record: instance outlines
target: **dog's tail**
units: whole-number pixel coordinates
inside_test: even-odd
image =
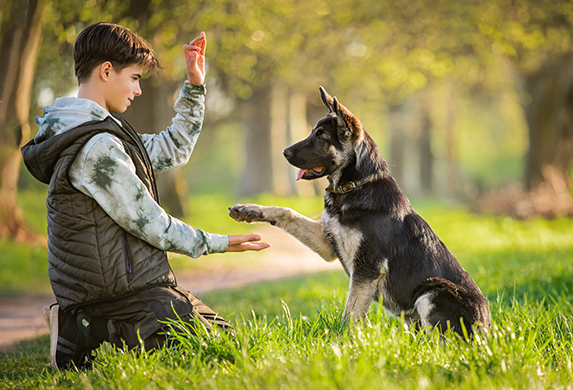
[[[440,278],[429,278],[419,287],[411,302],[411,306],[416,307],[420,315],[422,323],[428,324],[433,327],[437,326],[446,331],[448,324],[454,331],[463,336],[462,321],[467,331],[468,335],[473,333],[473,325],[480,329],[488,329],[491,325],[489,310],[487,302],[481,293],[469,290],[446,279]]]

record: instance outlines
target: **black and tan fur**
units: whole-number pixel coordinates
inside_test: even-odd
[[[289,163],[301,169],[299,177],[310,180],[327,175],[331,183],[326,192],[323,212],[320,221],[314,221],[288,208],[260,206],[252,204],[232,206],[229,215],[237,221],[256,222],[268,222],[283,229],[328,261],[339,259],[350,278],[350,283],[344,316],[358,320],[366,314],[372,301],[382,297],[383,306],[391,314],[399,316],[403,313],[407,321],[428,328],[437,326],[444,330],[449,326],[461,334],[461,318],[469,334],[473,326],[490,327],[490,316],[487,302],[476,284],[426,222],[413,209],[409,201],[392,176],[375,143],[354,115],[320,88],[322,99],[329,111],[328,115],[317,123],[309,137],[285,149],[284,154]]]

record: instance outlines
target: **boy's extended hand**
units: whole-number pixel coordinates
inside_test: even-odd
[[[248,235],[229,235],[229,244],[227,252],[234,252],[255,251],[259,251],[267,248],[271,246],[269,243],[264,242],[260,242],[261,236],[254,234]]]
[[[190,43],[183,46],[185,51],[186,65],[189,83],[193,85],[202,85],[205,81],[205,60],[204,56],[207,43],[205,33],[201,32],[200,36],[191,41]]]

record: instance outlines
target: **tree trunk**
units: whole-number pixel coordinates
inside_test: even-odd
[[[308,137],[312,126],[308,124],[307,117],[307,105],[308,101],[307,96],[301,93],[291,93],[289,99],[289,121],[288,142],[288,146],[298,142]],[[296,183],[296,176],[298,168],[290,165],[288,178],[291,186],[291,190],[293,194],[297,194],[311,196],[317,194],[313,185],[319,181],[315,180],[310,182],[302,180]]]
[[[454,129],[455,119],[455,97],[451,95],[455,92],[450,92],[449,97],[449,101],[447,105],[446,132],[446,153],[447,175],[447,186],[448,194],[452,197],[463,197],[463,192],[460,178],[458,174],[458,152],[456,135]]]
[[[0,167],[1,171],[0,184],[0,236],[23,241],[36,241],[36,236],[26,225],[23,220],[21,211],[16,202],[17,194],[17,185],[21,160],[20,148],[30,137],[29,113],[34,72],[41,35],[43,6],[46,0],[31,0],[27,3],[15,0],[12,5],[11,16],[1,30],[3,35],[0,45],[0,74],[4,77],[0,81],[0,96],[2,100],[0,104]]]
[[[420,156],[419,163],[419,170],[422,195],[429,196],[433,194],[433,175],[434,157],[431,146],[431,142],[432,124],[429,112],[425,106],[421,110],[421,115],[420,134],[418,140],[418,144]]]
[[[400,105],[392,105],[389,112],[390,132],[391,139],[390,140],[389,164],[392,175],[400,186],[404,187],[405,158],[405,152],[406,138],[404,124],[404,120],[402,111],[403,107]]]
[[[568,170],[573,156],[573,56],[567,55],[556,61],[547,62],[536,72],[525,76],[525,88],[532,100],[524,107],[530,142],[526,158],[524,185],[525,192],[520,188],[510,187],[500,193],[490,193],[483,197],[478,204],[479,210],[489,210],[499,214],[509,214],[519,218],[529,218],[533,216],[541,216],[545,218],[553,218],[557,216],[573,216],[573,199],[570,193],[571,181]]]
[[[530,144],[526,158],[525,189],[530,192],[542,185],[549,185],[556,180],[563,182],[558,185],[569,188],[571,184],[568,174],[568,169],[573,153],[573,57],[565,56],[560,61],[547,64],[537,72],[526,76],[526,90],[531,97],[531,103],[525,106],[525,113],[528,126]],[[555,173],[552,180],[548,180],[546,172],[546,166]]]
[[[270,147],[270,134],[269,130],[271,121],[271,96],[272,88],[268,85],[254,92],[253,96],[247,101],[241,103],[244,108],[242,111],[245,115],[244,122],[247,127],[247,131],[245,139],[245,144],[246,158],[239,190],[239,196],[244,197],[265,192],[272,192],[273,188],[272,167],[272,159]]]
[[[287,128],[288,122],[287,118],[288,114],[288,86],[280,81],[276,81],[272,87],[271,110],[270,141],[270,147],[272,166],[273,189],[272,192],[276,195],[291,195],[291,187],[289,183],[289,164],[283,156],[282,152],[288,145],[288,141]]]

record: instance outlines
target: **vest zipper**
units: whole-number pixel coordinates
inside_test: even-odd
[[[130,253],[128,248],[127,237],[127,233],[128,232],[124,231],[124,255],[126,263],[126,267],[127,277],[129,281],[132,281],[133,276],[132,273],[132,261]]]

